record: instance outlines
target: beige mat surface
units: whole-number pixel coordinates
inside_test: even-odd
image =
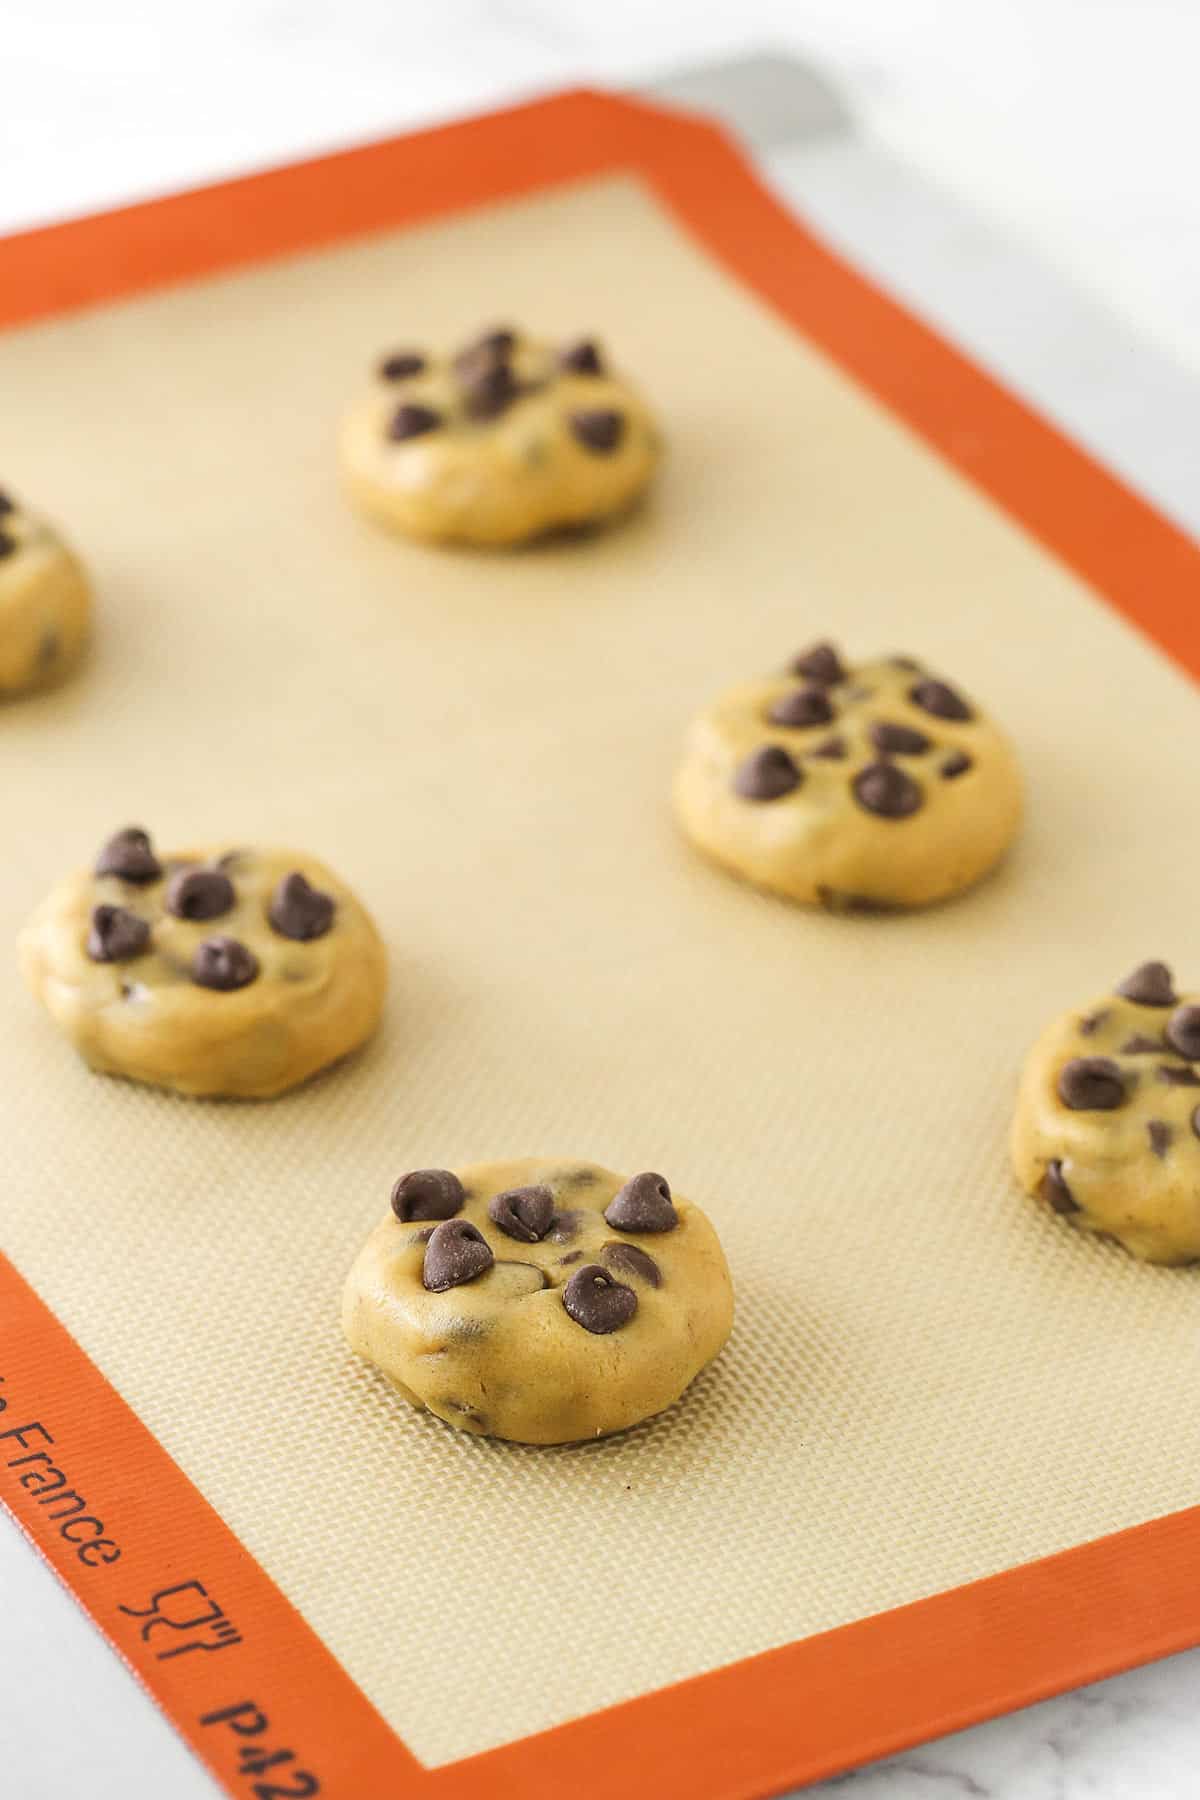
[[[0,464],[6,484],[55,513],[93,564],[101,594],[98,650],[83,680],[0,715],[7,854],[0,884],[0,938],[8,941],[49,884],[122,823],[145,822],[164,848],[221,837],[308,845],[356,886],[388,937],[395,981],[383,1033],[364,1056],[303,1092],[263,1106],[187,1103],[88,1075],[7,971],[0,1056],[0,1242],[422,1759],[443,1762],[716,1665],[1200,1500],[1198,1274],[1150,1270],[1070,1234],[1013,1190],[1004,1142],[1019,1060],[1043,1020],[1157,955],[1200,984],[1195,692],[1182,674],[701,255],[633,184],[615,179],[0,337]],[[738,1283],[739,1315],[731,1348],[671,1416],[583,1451],[533,1451],[462,1437],[407,1409],[342,1348],[336,1309],[345,1268],[403,1168],[542,1152],[662,1171],[717,1221]],[[701,863],[674,834],[665,796],[686,718],[717,690],[829,632],[853,654],[913,650],[979,695],[1016,737],[1029,778],[1028,828],[1007,868],[971,897],[923,917],[860,921],[809,915],[756,895]],[[551,335],[598,329],[662,407],[672,451],[655,503],[626,528],[592,542],[495,557],[406,548],[361,525],[341,505],[331,464],[335,417],[376,349],[453,338],[509,316]]]

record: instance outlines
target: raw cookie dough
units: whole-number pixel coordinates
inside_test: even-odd
[[[688,837],[707,854],[756,885],[834,910],[907,908],[936,902],[970,887],[996,863],[1013,839],[1021,811],[1020,773],[1009,743],[974,703],[908,656],[847,665],[832,644],[817,644],[795,658],[784,673],[734,687],[692,723],[673,791],[677,815]]]
[[[1036,1042],[1024,1067],[1012,1131],[1012,1155],[1021,1185],[1080,1230],[1114,1238],[1141,1260],[1176,1265],[1200,1259],[1200,993],[1179,994],[1164,963],[1141,964],[1113,993],[1054,1021]]]
[[[626,510],[647,486],[660,456],[659,437],[650,415],[635,391],[609,367],[604,351],[589,339],[557,347],[506,330],[495,330],[448,357],[404,349],[380,360],[371,392],[346,415],[341,438],[342,468],[350,498],[364,513],[391,529],[422,539],[507,546],[555,530],[606,520]]]
[[[626,1179],[591,1163],[536,1158],[450,1170],[418,1170],[401,1177],[392,1192],[392,1212],[370,1235],[350,1271],[343,1297],[342,1326],[353,1350],[379,1368],[406,1399],[462,1431],[548,1445],[590,1439],[629,1427],[671,1405],[724,1345],[733,1321],[733,1292],[722,1248],[706,1216],[652,1172]]]
[[[0,490],[0,697],[51,685],[68,673],[81,656],[87,639],[91,601],[88,580],[77,558],[48,524],[20,508],[10,494]]]
[[[54,890],[19,936],[19,962],[31,988],[93,1069],[198,1096],[269,1097],[290,1088],[362,1044],[378,1023],[386,986],[386,954],[372,920],[348,888],[317,860],[291,851],[223,846],[179,852],[159,860],[143,830],[128,827],[106,843],[94,869],[75,873]]]

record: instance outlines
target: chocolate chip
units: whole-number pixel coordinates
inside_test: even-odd
[[[562,1290],[563,1305],[569,1316],[587,1331],[599,1335],[613,1332],[628,1322],[638,1310],[637,1294],[626,1285],[616,1282],[608,1272],[598,1264],[590,1264],[582,1268],[573,1275]]]
[[[632,1244],[613,1241],[602,1246],[600,1254],[605,1266],[616,1271],[645,1281],[656,1288],[661,1287],[663,1278],[659,1265],[646,1251]]]
[[[903,725],[887,721],[877,721],[871,725],[870,734],[873,744],[882,753],[907,755],[925,753],[931,746],[931,740],[922,732]]]
[[[506,1235],[519,1241],[529,1243],[540,1241],[546,1234],[553,1220],[554,1197],[549,1187],[542,1185],[532,1185],[503,1192],[495,1196],[488,1204],[488,1216]]]
[[[392,1189],[391,1206],[396,1217],[402,1222],[417,1220],[448,1220],[458,1213],[465,1202],[466,1194],[461,1180],[451,1170],[434,1168],[410,1171],[399,1178]]]
[[[571,412],[568,420],[572,433],[583,446],[594,453],[604,455],[613,453],[618,447],[625,433],[626,421],[624,415],[610,408]]]
[[[97,876],[112,875],[133,883],[142,884],[158,880],[162,874],[162,867],[153,851],[149,835],[140,828],[126,828],[116,833],[102,848],[94,870]]]
[[[1157,1079],[1165,1085],[1174,1086],[1200,1086],[1200,1075],[1187,1064],[1161,1064],[1156,1071]]]
[[[469,417],[480,421],[492,419],[503,413],[518,397],[520,388],[509,364],[502,361],[496,361],[478,370],[464,384],[464,407]]]
[[[335,903],[331,895],[312,887],[301,871],[292,871],[280,881],[271,899],[268,915],[271,927],[281,935],[296,941],[310,941],[327,933],[333,922]]]
[[[178,870],[168,882],[165,894],[165,908],[177,917],[190,920],[207,920],[221,916],[234,906],[236,898],[234,887],[228,876],[216,869],[195,867]]]
[[[810,757],[826,760],[844,760],[848,754],[848,747],[845,739],[839,735],[834,734],[807,752]]]
[[[972,760],[965,752],[958,751],[953,753],[939,766],[939,773],[943,778],[948,780],[957,778],[969,770],[972,766]]]
[[[973,716],[971,709],[958,693],[948,685],[938,680],[926,679],[914,685],[909,694],[910,701],[938,718],[962,722],[970,720]]]
[[[1175,1010],[1168,1021],[1165,1034],[1170,1047],[1187,1060],[1200,1060],[1200,1004],[1184,1004]]]
[[[1156,1039],[1143,1034],[1135,1034],[1119,1046],[1122,1055],[1137,1055],[1151,1053],[1161,1053],[1166,1047],[1161,1039]]]
[[[442,423],[442,415],[435,409],[415,403],[405,402],[397,408],[390,421],[388,428],[388,437],[394,441],[404,441],[438,429]]]
[[[816,684],[792,690],[770,705],[767,716],[771,723],[786,727],[802,729],[829,723],[834,718],[834,712],[825,690]]]
[[[803,773],[786,750],[776,745],[764,745],[749,755],[739,766],[733,778],[733,786],[736,793],[745,799],[757,801],[770,801],[784,796],[799,786],[803,779]]]
[[[112,904],[100,904],[93,909],[86,946],[87,957],[96,962],[121,962],[133,959],[145,951],[150,941],[150,925],[127,909]]]
[[[830,642],[820,642],[810,647],[795,657],[789,666],[791,672],[821,685],[834,685],[846,679],[846,672],[836,648]]]
[[[1110,1016],[1110,1009],[1104,1008],[1082,1019],[1079,1026],[1082,1035],[1093,1035],[1107,1020]]]
[[[9,533],[0,530],[0,560],[7,557],[15,552],[17,548],[17,540]]]
[[[604,1218],[612,1228],[626,1232],[653,1233],[670,1231],[678,1225],[678,1217],[671,1196],[670,1185],[662,1176],[652,1172],[644,1172],[636,1175],[623,1185],[604,1212]]]
[[[565,372],[593,376],[599,376],[605,374],[603,362],[597,346],[593,341],[584,339],[569,346],[559,354],[559,367]]]
[[[398,381],[407,379],[423,372],[426,366],[425,356],[415,352],[399,352],[388,357],[379,363],[378,370],[379,376],[386,381]]]
[[[1164,1158],[1173,1138],[1173,1128],[1164,1121],[1155,1119],[1148,1122],[1147,1131],[1151,1150],[1159,1159]]]
[[[573,1264],[581,1260],[584,1253],[582,1250],[576,1250],[571,1252],[559,1259],[560,1266],[565,1266]]]
[[[557,1244],[564,1244],[573,1242],[589,1215],[583,1209],[569,1209],[559,1213],[555,1218],[547,1235],[550,1242]]]
[[[0,490],[0,516],[4,516],[10,514],[16,510],[16,503],[7,492]]]
[[[1082,1210],[1072,1195],[1063,1175],[1061,1161],[1056,1159],[1048,1163],[1040,1187],[1041,1196],[1051,1207],[1053,1211],[1059,1214],[1067,1214]]]
[[[1115,990],[1118,995],[1142,1005],[1158,1007],[1169,1007],[1177,1003],[1171,971],[1162,961],[1149,961],[1137,967]]]
[[[422,1278],[424,1287],[431,1292],[440,1292],[475,1279],[493,1266],[494,1254],[479,1230],[468,1221],[456,1218],[447,1220],[436,1227],[425,1250]]]
[[[907,817],[920,808],[923,798],[921,787],[907,773],[888,762],[878,761],[868,765],[855,777],[852,785],[855,798],[864,810],[883,818],[896,819]]]
[[[495,358],[508,356],[516,345],[516,333],[511,328],[497,328],[483,334],[460,352],[456,362],[465,360],[472,357],[483,357]]]
[[[1057,1091],[1064,1104],[1072,1110],[1112,1110],[1123,1104],[1127,1095],[1119,1066],[1109,1058],[1072,1058],[1061,1071],[1057,1083]]]
[[[200,986],[218,991],[234,991],[251,983],[259,973],[259,962],[250,949],[235,938],[219,935],[205,940],[198,948],[192,960],[191,973],[193,981]]]

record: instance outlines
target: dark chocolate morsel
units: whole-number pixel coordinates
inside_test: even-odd
[[[1081,1019],[1079,1028],[1082,1035],[1092,1035],[1106,1022],[1110,1015],[1110,1009],[1105,1008]]]
[[[1167,965],[1160,961],[1150,961],[1138,966],[1115,990],[1117,994],[1138,1004],[1157,1007],[1172,1007],[1176,1002],[1172,975]]]
[[[636,1313],[638,1305],[637,1295],[631,1288],[614,1280],[608,1272],[598,1264],[589,1264],[577,1271],[562,1289],[563,1305],[569,1316],[585,1330],[597,1335],[611,1333],[627,1323]]]
[[[165,894],[165,908],[175,916],[189,920],[207,920],[218,917],[232,909],[236,899],[235,889],[229,877],[217,869],[193,867],[180,869],[169,879]]]
[[[881,753],[909,755],[922,754],[930,749],[931,741],[924,733],[904,725],[882,720],[872,724],[870,734],[873,744]]]
[[[961,722],[969,721],[973,716],[971,709],[958,693],[946,683],[933,679],[926,679],[914,685],[909,694],[911,701],[925,711],[939,718]]]
[[[826,760],[845,760],[848,754],[848,747],[846,741],[842,736],[835,734],[822,742],[806,753],[811,757]]]
[[[1048,1163],[1040,1187],[1041,1196],[1057,1214],[1067,1214],[1082,1210],[1072,1195],[1063,1175],[1061,1161],[1056,1159]]]
[[[1200,1004],[1184,1004],[1175,1010],[1168,1021],[1165,1034],[1169,1045],[1181,1056],[1188,1060],[1200,1060]]]
[[[482,421],[498,417],[517,399],[520,389],[509,363],[498,359],[470,373],[469,378],[464,380],[464,406],[469,418]]]
[[[150,925],[127,909],[112,904],[100,904],[93,909],[86,946],[87,957],[96,962],[121,962],[130,960],[142,954],[148,946],[150,938]]]
[[[574,435],[583,446],[594,453],[603,455],[615,452],[624,436],[626,421],[623,413],[610,409],[574,411],[569,416],[569,425]]]
[[[1119,1049],[1121,1055],[1136,1055],[1161,1053],[1167,1048],[1162,1040],[1142,1034],[1135,1034],[1120,1045]]]
[[[415,352],[398,352],[382,360],[377,370],[382,380],[391,381],[405,380],[423,372],[426,366],[425,356]]]
[[[14,553],[17,548],[17,540],[10,534],[0,529],[0,560]]]
[[[572,1243],[578,1235],[581,1227],[589,1215],[582,1209],[566,1209],[556,1216],[547,1235],[550,1242],[561,1244]]]
[[[417,1220],[449,1220],[460,1211],[466,1199],[465,1189],[458,1176],[448,1169],[433,1168],[410,1171],[399,1178],[392,1189],[391,1204],[393,1212],[402,1223]]]
[[[312,887],[301,871],[292,871],[280,881],[271,899],[268,915],[272,928],[281,935],[296,941],[310,941],[327,933],[333,922],[335,903],[331,895]]]
[[[1200,1076],[1189,1064],[1160,1064],[1156,1071],[1158,1080],[1167,1086],[1200,1086]]]
[[[768,744],[751,753],[739,766],[734,774],[733,785],[735,792],[743,798],[755,801],[770,801],[784,796],[799,786],[803,779],[803,773],[786,750],[780,746]]]
[[[558,358],[559,366],[564,372],[594,376],[601,376],[604,372],[603,362],[597,346],[593,341],[584,339],[574,343],[563,349]]]
[[[581,1260],[584,1253],[582,1250],[574,1250],[559,1259],[560,1266],[565,1266],[573,1264]]]
[[[94,870],[97,876],[112,875],[137,884],[153,882],[161,877],[163,868],[154,854],[148,834],[140,828],[132,827],[117,832],[102,848]]]
[[[431,1292],[440,1292],[475,1279],[492,1267],[494,1260],[493,1252],[478,1229],[468,1221],[455,1218],[440,1223],[433,1232],[425,1249],[422,1278],[424,1287]]]
[[[403,441],[438,429],[442,423],[442,415],[433,408],[406,401],[398,407],[390,419],[387,436],[394,441]]]
[[[1151,1151],[1160,1159],[1165,1157],[1173,1137],[1172,1127],[1165,1121],[1155,1119],[1148,1121],[1147,1130]]]
[[[855,777],[852,785],[855,798],[863,809],[881,818],[898,819],[908,817],[920,808],[923,798],[921,787],[905,772],[889,762],[878,761],[868,765]]]
[[[663,1277],[659,1265],[646,1251],[633,1244],[616,1241],[610,1241],[603,1246],[600,1253],[604,1265],[610,1269],[645,1281],[657,1289],[662,1285]]]
[[[1061,1069],[1057,1083],[1057,1091],[1064,1104],[1072,1110],[1112,1110],[1122,1105],[1127,1097],[1119,1065],[1107,1057],[1073,1058]]]
[[[791,690],[771,705],[767,715],[770,722],[784,727],[802,729],[827,724],[834,718],[834,712],[824,688],[816,684]]]
[[[0,516],[8,515],[16,510],[16,503],[7,492],[0,490]]]
[[[671,1196],[669,1183],[660,1174],[644,1172],[634,1176],[620,1189],[604,1212],[604,1218],[611,1228],[627,1232],[654,1233],[670,1231],[678,1225],[678,1217]]]
[[[795,657],[789,666],[790,672],[821,685],[834,685],[846,679],[847,672],[835,647],[830,642],[820,642],[810,647]]]
[[[957,751],[950,754],[947,758],[939,767],[939,772],[943,779],[955,779],[968,771],[972,766],[972,760],[965,752]]]
[[[494,1196],[488,1205],[488,1216],[505,1235],[525,1243],[539,1242],[549,1229],[554,1216],[554,1195],[546,1185],[532,1185],[503,1192]]]
[[[497,358],[509,355],[515,346],[517,334],[510,328],[496,328],[481,335],[460,353],[460,359],[476,356]]]
[[[237,990],[253,982],[259,972],[259,961],[248,947],[232,937],[218,935],[207,939],[199,946],[193,958],[191,969],[192,979],[196,984],[206,988],[224,992]]]

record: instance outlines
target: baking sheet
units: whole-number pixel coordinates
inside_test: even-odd
[[[101,582],[102,634],[85,680],[2,715],[14,860],[0,889],[0,928],[11,936],[42,890],[117,825],[140,817],[167,847],[206,836],[307,843],[357,886],[389,938],[395,985],[383,1034],[363,1057],[305,1091],[262,1107],[190,1104],[89,1077],[13,983],[0,1071],[6,1196],[1,1243],[417,1754],[439,1764],[674,1680],[1196,1502],[1199,1424],[1174,1398],[1195,1362],[1193,1274],[1139,1269],[1113,1249],[1081,1243],[1014,1193],[1003,1153],[1012,1086],[1024,1047],[1047,1014],[1103,988],[1147,955],[1172,957],[1189,984],[1191,799],[1181,775],[1196,725],[1190,684],[1061,567],[701,255],[632,180],[609,180],[0,337],[5,480],[68,524]],[[578,1451],[536,1451],[460,1438],[400,1405],[339,1343],[335,1307],[344,1269],[402,1167],[544,1151],[663,1171],[717,1220],[739,1284],[732,1346],[676,1412],[626,1437]],[[829,631],[855,653],[913,649],[975,692],[1012,730],[1027,764],[1031,817],[1011,863],[972,898],[911,920],[828,920],[752,894],[696,860],[671,828],[665,792],[687,714],[717,689]],[[332,471],[333,421],[372,353],[395,342],[451,340],[509,315],[549,334],[599,328],[661,405],[672,456],[654,503],[619,533],[502,559],[416,550],[377,535],[343,510]]]

